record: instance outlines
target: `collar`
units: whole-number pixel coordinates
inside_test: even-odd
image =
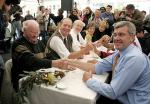
[[[64,37],[59,29],[59,32],[62,38],[65,39],[66,38],[67,40],[67,37]]]
[[[126,48],[122,50],[124,51],[119,51],[120,55],[121,58],[123,56],[135,47],[136,47],[133,43],[131,44]]]

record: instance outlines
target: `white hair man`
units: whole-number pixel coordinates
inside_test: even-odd
[[[28,21],[24,21],[23,26],[23,37],[20,38],[14,41],[12,45],[12,64],[13,62],[12,69],[12,78],[13,86],[17,92],[18,90],[18,80],[22,77],[18,75],[23,73],[23,71],[34,71],[43,68],[47,68],[54,67],[63,68],[64,65],[63,61],[59,60],[51,60],[47,59],[44,55],[45,47],[42,41],[38,40],[39,33],[40,29],[39,28],[39,24],[34,20],[26,20]]]
[[[75,22],[74,20],[73,26],[70,32],[71,35],[73,39],[73,41],[75,45],[74,48],[75,46],[76,51],[80,50],[81,46],[85,46],[86,44],[86,42],[83,38],[80,33],[85,25],[85,23],[80,20],[76,20]]]

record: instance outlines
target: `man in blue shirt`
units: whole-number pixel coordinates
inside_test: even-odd
[[[77,66],[82,69],[86,71],[83,76],[83,80],[89,88],[110,99],[116,99],[120,102],[124,104],[150,104],[150,61],[148,57],[144,54],[133,44],[135,37],[136,31],[135,27],[132,22],[126,21],[122,21],[117,23],[114,25],[114,31],[113,35],[114,39],[114,44],[117,51],[113,54],[101,60],[97,63],[94,65],[92,64],[76,62],[68,61],[68,64],[75,66]],[[104,83],[92,78],[92,73],[101,74],[108,71],[111,71],[111,69],[113,74],[112,77],[110,84]],[[117,60],[118,58],[118,62],[116,62]]]
[[[106,20],[108,22],[109,26],[107,30],[108,30],[108,33],[107,33],[110,37],[113,30],[114,18],[112,11],[111,13],[112,7],[113,6],[109,5],[106,7],[106,12],[102,13],[101,12],[100,19],[102,20]]]

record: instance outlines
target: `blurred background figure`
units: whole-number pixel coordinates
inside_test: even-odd
[[[10,12],[12,22],[11,20],[12,27],[12,31],[13,37],[14,40],[20,37],[22,37],[21,28],[22,30],[22,24],[21,26],[23,19],[23,17],[21,15],[23,14],[22,9],[18,4],[14,4],[16,5],[12,5]]]
[[[114,18],[112,11],[112,6],[111,5],[107,5],[106,10],[106,12],[101,13],[100,17],[102,20],[106,20],[108,22],[109,26],[108,31],[109,29],[110,34],[111,34],[113,30]]]
[[[150,14],[148,14],[143,21],[143,26],[145,31],[146,30],[149,34],[150,32]]]
[[[24,21],[29,20],[31,20],[35,18],[30,14],[30,10],[28,10],[27,13],[24,18]]]
[[[100,9],[101,13],[102,13],[106,12],[106,8],[104,7],[100,7]]]
[[[72,21],[73,23],[75,20],[79,20],[78,14],[78,10],[77,9],[73,9],[71,12],[69,17]]]
[[[63,13],[64,11],[62,9],[58,9],[58,13],[57,11],[58,15],[56,17],[54,14],[50,13],[50,18],[54,21],[56,26],[58,25],[60,21],[64,18]]]
[[[136,7],[132,4],[128,4],[126,7],[126,13],[125,20],[132,22],[136,27],[137,29],[139,25],[140,27],[143,23],[143,20],[144,18],[141,12],[137,9],[134,8]]]
[[[144,18],[145,18],[146,14],[146,12],[147,11],[143,10],[141,12]]]
[[[83,21],[85,24],[86,25],[87,25],[92,21],[94,17],[94,13],[92,11],[90,7],[86,7],[84,13]]]

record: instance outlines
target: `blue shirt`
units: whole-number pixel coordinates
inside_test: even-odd
[[[117,99],[124,104],[150,104],[150,59],[140,51],[137,47],[132,44],[125,49],[121,52],[120,53],[119,61],[115,68],[115,71],[111,81],[110,84],[104,83],[101,82],[92,78],[88,79],[86,83],[88,87],[102,95],[112,99]],[[107,71],[111,71],[112,70],[112,66],[116,55],[118,52],[116,52],[110,56],[106,57],[108,58],[103,59],[95,65],[95,68],[96,74],[100,74]]]
[[[108,12],[105,12],[100,15],[100,19],[102,19],[102,20],[106,18],[110,19],[108,21],[109,25],[113,25],[114,23],[114,19],[113,14]]]

